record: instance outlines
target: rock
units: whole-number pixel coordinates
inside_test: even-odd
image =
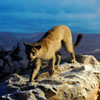
[[[49,98],[47,97],[52,97],[52,96],[56,95],[57,92],[56,89],[50,86],[46,85],[46,88],[45,85],[39,85],[38,88],[42,90],[45,94],[46,97]]]
[[[82,58],[80,57],[79,63],[74,64],[70,63],[67,63],[67,62],[60,65],[60,68],[61,72],[59,72],[53,76],[51,78],[49,75],[47,71],[48,70],[44,70],[42,74],[42,72],[39,73],[37,78],[36,79],[36,84],[34,85],[27,86],[26,83],[28,82],[30,75],[30,71],[26,71],[25,73],[21,75],[17,74],[10,75],[10,76],[0,83],[0,94],[1,100],[100,100],[100,64],[94,57],[90,56],[83,55]],[[88,59],[90,60],[87,60]],[[92,59],[94,60],[91,60]]]
[[[32,91],[21,91],[19,92],[14,94],[14,96],[20,100],[36,100],[36,98],[34,94],[33,95]]]
[[[91,64],[96,65],[100,64],[96,59],[94,56],[90,55],[77,55],[76,58],[79,63],[86,64]]]

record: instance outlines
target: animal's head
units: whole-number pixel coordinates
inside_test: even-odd
[[[24,42],[25,47],[25,51],[27,59],[31,62],[36,58],[38,57],[40,53],[39,54],[41,47],[41,45],[39,44],[31,44]]]

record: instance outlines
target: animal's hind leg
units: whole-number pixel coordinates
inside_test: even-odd
[[[76,63],[75,53],[74,52],[73,47],[72,49],[68,49],[66,50],[70,53],[71,57],[71,61],[72,63]]]
[[[76,63],[76,60],[74,50],[72,50],[74,51],[70,53],[72,60],[71,62],[74,63]]]
[[[63,46],[65,50],[69,53],[70,53],[72,60],[71,62],[73,63],[77,62],[76,61],[74,50],[73,45],[70,41],[68,44],[65,42],[63,42]]]

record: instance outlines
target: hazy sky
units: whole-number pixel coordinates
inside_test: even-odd
[[[48,30],[50,28],[55,25],[63,24],[68,26],[71,28],[72,32],[92,33],[100,33],[100,0],[0,0],[0,31],[18,32],[29,33],[40,32],[44,32]]]

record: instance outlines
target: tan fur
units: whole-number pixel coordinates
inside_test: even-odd
[[[72,37],[70,29],[66,26],[62,25],[57,25],[59,26],[56,26],[52,28],[47,32],[46,33],[40,40],[33,44],[29,44],[25,43],[24,44],[26,48],[26,51],[25,49],[27,57],[31,62],[35,60],[35,66],[36,64],[34,71],[33,71],[31,76],[30,81],[34,80],[35,76],[37,75],[41,65],[41,63],[38,63],[38,61],[41,62],[41,60],[50,60],[51,64],[50,62],[51,73],[54,73],[55,71],[54,64],[55,66],[55,56],[56,54],[58,58],[58,62],[57,65],[58,67],[61,59],[61,57],[59,51],[61,49],[62,45],[66,51],[71,54],[73,64],[74,63],[76,62],[74,51],[73,48],[75,47],[72,42]],[[80,41],[81,39],[78,37],[79,42],[78,40],[76,44],[77,45]]]

